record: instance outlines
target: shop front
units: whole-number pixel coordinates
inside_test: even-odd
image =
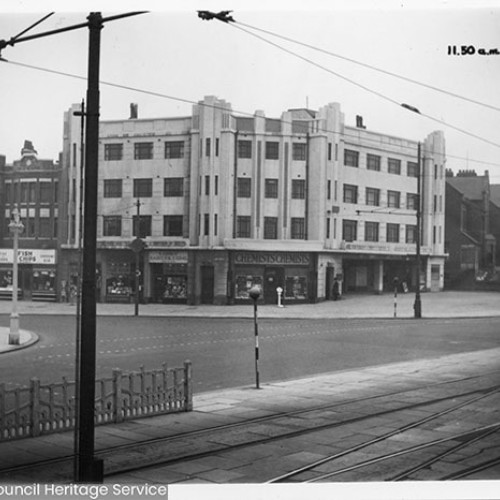
[[[186,250],[149,250],[147,253],[147,259],[149,263],[151,284],[149,300],[156,303],[186,303],[188,292],[188,254]]]
[[[102,250],[98,251],[98,265],[102,300],[108,303],[129,303],[133,302],[135,294],[135,272],[136,268],[135,259],[135,254],[129,249]],[[139,280],[142,281],[142,275]]]
[[[56,249],[18,249],[18,297],[27,300],[56,301],[57,280],[56,261]],[[12,293],[13,273],[13,249],[0,249],[0,298],[11,298]]]
[[[278,300],[278,289],[282,290],[282,297],[285,303],[306,302],[313,302],[315,298],[315,254],[303,252],[282,252],[236,251],[231,254],[230,261],[230,277],[232,299],[236,302],[249,300],[249,290],[257,284],[262,290],[261,300],[267,304],[276,304]]]

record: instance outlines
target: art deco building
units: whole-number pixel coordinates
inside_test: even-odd
[[[137,118],[137,107],[132,104],[130,118],[100,122],[98,236],[97,271],[99,301],[129,301],[134,291],[136,256],[129,245],[137,236],[143,239],[146,248],[140,253],[139,266],[142,299],[150,301],[224,304],[247,300],[249,287],[259,283],[265,303],[276,303],[278,287],[282,289],[286,303],[330,299],[334,278],[340,280],[343,293],[392,291],[395,276],[410,290],[417,286],[416,270],[417,141],[367,130],[359,116],[355,126],[346,125],[339,103],[327,104],[318,110],[290,109],[277,118],[268,118],[261,110],[250,116],[236,115],[226,101],[206,96],[187,117]],[[422,193],[421,284],[426,289],[436,291],[443,288],[444,250],[445,145],[442,132],[434,132],[422,140]],[[68,195],[64,205],[67,213],[60,272],[69,279],[78,275],[78,236],[80,232],[81,130],[80,118],[72,114],[80,108],[76,105],[65,114],[63,166]]]

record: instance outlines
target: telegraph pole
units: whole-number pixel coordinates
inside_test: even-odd
[[[78,439],[79,445],[77,460],[77,482],[102,482],[103,472],[103,462],[94,459],[95,419],[95,381],[96,359],[96,265],[98,158],[99,120],[99,76],[100,54],[100,36],[103,25],[101,13],[91,13],[88,17],[89,37],[87,107],[85,156],[86,160],[84,191],[85,206],[84,221],[82,288],[81,317],[81,338],[80,359],[78,420],[80,427]]]
[[[421,150],[421,145],[419,141],[418,148],[417,195],[417,211],[416,215],[417,217],[416,240],[416,265],[417,283],[414,307],[414,318],[418,319],[422,317],[422,311],[420,291],[421,254],[420,256],[421,244],[421,183],[422,173]]]

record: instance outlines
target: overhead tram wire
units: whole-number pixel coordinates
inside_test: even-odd
[[[409,105],[405,105],[386,95],[372,89],[324,66],[317,63],[306,57],[296,53],[259,35],[240,27],[233,23],[226,23],[231,26],[244,32],[258,39],[310,64],[350,83],[360,88],[400,107],[404,107],[410,111],[416,112],[422,116],[440,124],[493,146],[500,148],[500,144],[489,140],[460,128],[427,114],[421,112],[415,109],[410,109]]]
[[[438,87],[389,71],[348,57],[315,46],[274,32],[246,24],[239,21],[233,20],[233,22],[242,26],[279,38],[286,41],[294,43],[330,56],[338,58],[358,65],[408,82],[438,92],[481,106],[497,111],[500,111],[500,107],[476,100]]]
[[[227,110],[224,107],[180,97],[173,96],[162,93],[116,83],[103,81],[101,79],[100,84],[107,86],[120,89],[144,94],[165,99],[201,106],[214,109]],[[48,73],[86,81],[86,77],[70,73],[37,66],[0,58],[0,61],[17,66]],[[452,155],[447,153],[445,157],[461,160],[467,160],[467,161],[496,167],[500,167],[500,164],[486,161]],[[317,131],[328,133],[334,133],[346,138],[350,138],[357,139],[359,135],[327,129],[328,128],[318,127]],[[417,146],[401,146],[401,148],[410,151],[406,154],[417,154]],[[243,116],[254,117],[254,113],[232,109],[231,112],[236,113]],[[378,139],[371,139],[368,137],[364,139],[367,141],[379,142]],[[283,121],[283,123],[291,125],[292,122]]]

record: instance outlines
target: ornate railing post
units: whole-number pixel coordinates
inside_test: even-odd
[[[37,378],[31,378],[30,397],[30,435],[35,437],[40,435],[40,380]]]
[[[186,360],[184,363],[184,395],[185,399],[184,404],[184,411],[191,411],[193,408],[193,402],[192,379],[192,364],[190,360]]]
[[[113,369],[113,422],[122,422],[124,419],[124,411],[122,403],[122,384],[121,386],[122,378],[122,373],[120,369]]]

